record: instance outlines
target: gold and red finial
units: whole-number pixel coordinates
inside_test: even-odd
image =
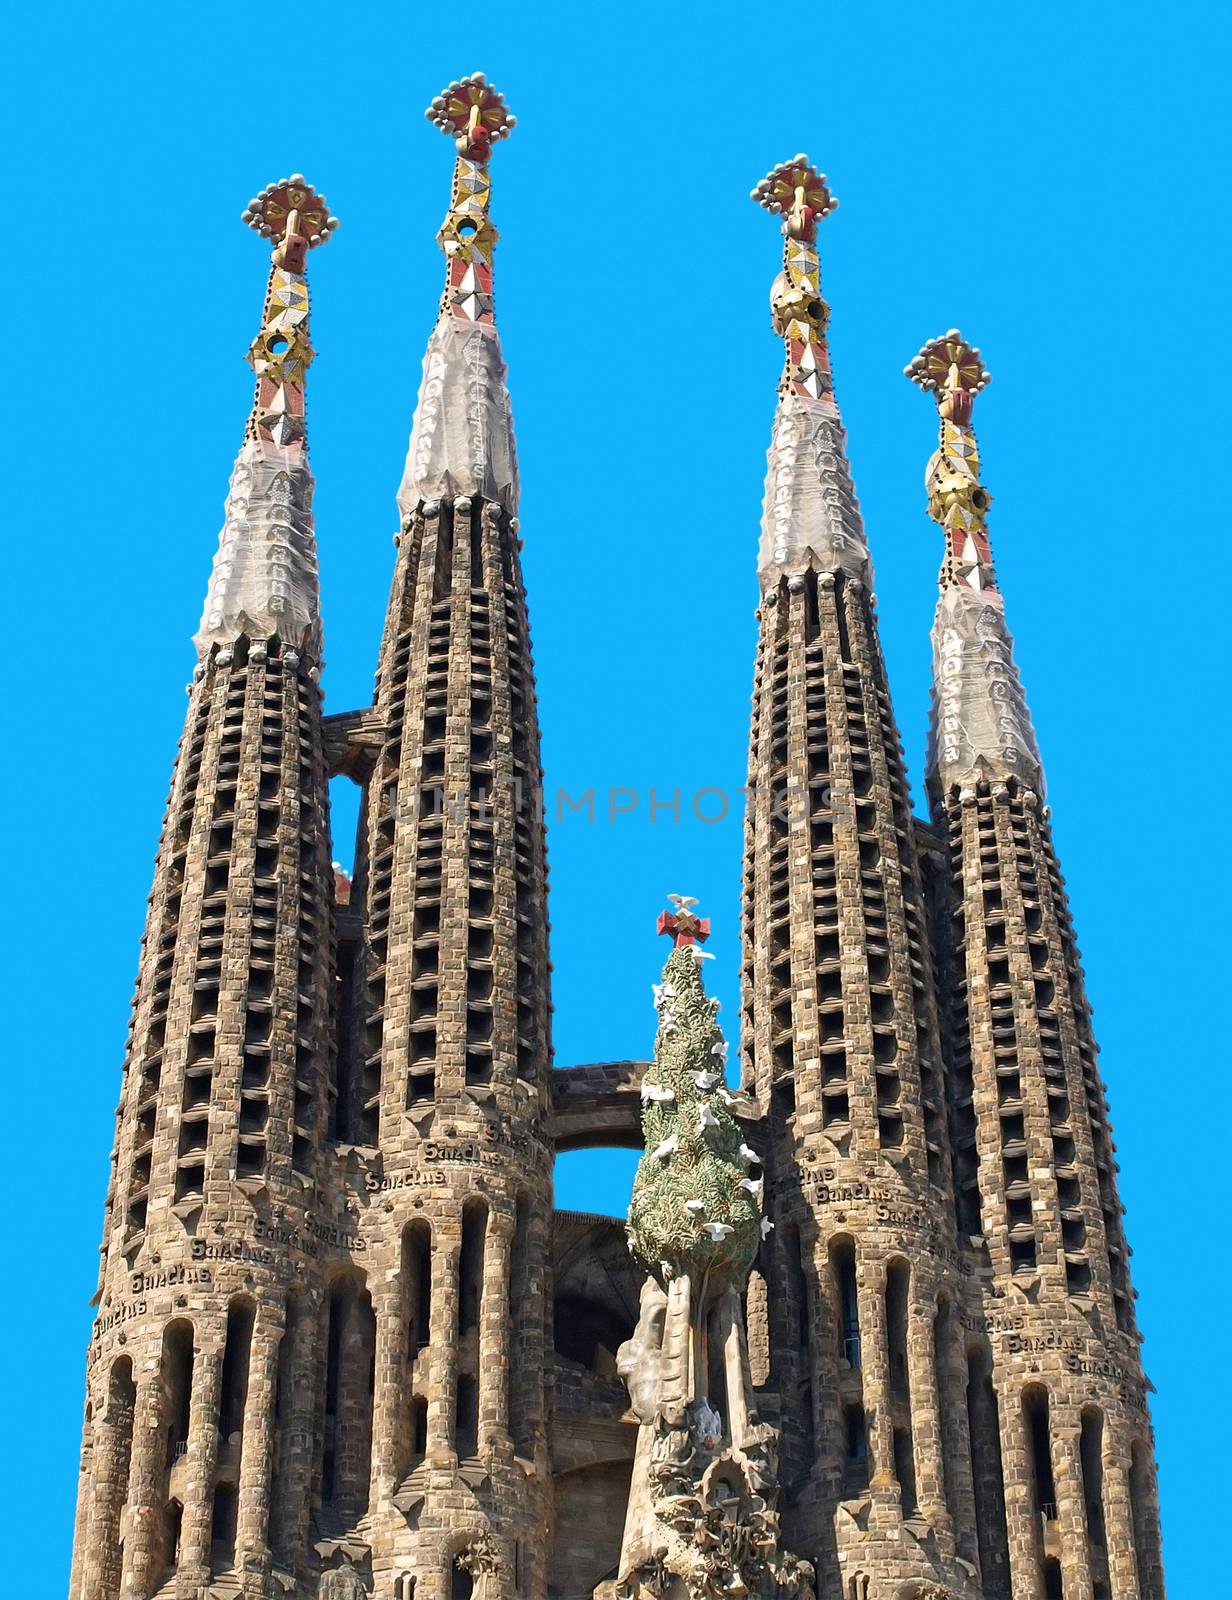
[[[675,908],[673,912],[662,911],[659,915],[656,927],[657,934],[672,936],[676,947],[706,942],[710,933],[710,919],[698,918],[691,909],[698,903],[695,897],[670,894],[666,896]]]
[[[785,340],[787,360],[781,391],[813,402],[830,395],[833,387],[825,335],[830,310],[820,293],[820,265],[815,243],[817,224],[836,209],[839,202],[831,195],[825,178],[802,153],[772,169],[751,192],[751,197],[771,213],[783,216],[782,230],[785,237],[783,269],[774,282],[771,293],[772,322],[776,332]]]
[[[810,241],[816,237],[816,224],[838,208],[839,202],[828,190],[825,174],[819,173],[804,153],[799,153],[790,161],[780,164],[769,172],[751,192],[751,198],[773,214],[784,215],[783,231],[791,238]]]
[[[309,301],[304,269],[307,251],[325,242],[339,225],[325,199],[299,173],[268,186],[244,209],[242,220],[275,246],[261,329],[246,355],[257,377],[257,390],[248,432],[250,438],[263,439],[282,448],[304,449],[304,387],[307,369],[314,357],[308,331]]]
[[[477,72],[451,84],[435,98],[425,112],[426,117],[454,139],[460,155],[471,161],[486,162],[496,141],[506,137],[516,124],[516,118],[509,112],[502,95],[488,83],[483,73]]]
[[[926,392],[934,393],[943,419],[962,425],[968,424],[971,418],[974,396],[986,388],[992,375],[984,368],[979,350],[967,343],[957,329],[953,329],[926,344],[904,370],[904,375]]]
[[[493,143],[507,136],[517,121],[509,112],[502,95],[487,82],[483,73],[475,73],[450,85],[429,106],[425,115],[453,139],[457,149],[450,207],[436,239],[447,257],[447,280],[441,311],[466,324],[493,325],[493,254],[499,235],[490,218],[491,181],[489,164]]]
[[[274,241],[277,264],[292,272],[302,272],[306,251],[326,241],[339,224],[338,219],[330,214],[327,203],[299,173],[270,185],[251,201],[241,219],[263,237]]]
[[[941,588],[961,587],[979,593],[997,588],[985,518],[992,498],[982,484],[978,445],[971,423],[974,397],[992,381],[976,348],[970,345],[956,328],[926,344],[904,370],[906,376],[936,399],[941,421],[941,440],[925,471],[929,515],[946,531],[946,552],[941,571]]]

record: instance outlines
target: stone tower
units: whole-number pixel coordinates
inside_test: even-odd
[[[783,222],[786,253],[771,305],[786,351],[766,477],[745,854],[741,1089],[724,1079],[725,1045],[702,981],[706,925],[682,895],[660,925],[676,943],[655,994],[654,1060],[552,1065],[542,773],[517,515],[518,476],[505,368],[494,316],[490,159],[515,119],[480,73],[451,85],[428,109],[457,152],[449,209],[439,233],[447,285],[428,344],[401,490],[397,551],[372,705],[322,716],[320,617],[303,409],[309,346],[305,257],[337,224],[300,176],[270,186],[244,216],[274,247],[262,328],[249,352],[258,392],[231,484],[155,871],[117,1119],[87,1395],[70,1600],[725,1600],[1164,1600],[1152,1446],[1107,1115],[1076,947],[1044,807],[1042,769],[991,564],[971,408],[988,375],[957,332],[929,344],[908,371],[939,403],[943,439],[928,468],[929,512],[944,530],[926,824],[913,816],[878,638],[871,563],[830,376],[816,230],[837,203],[804,155],[774,169],[754,196]],[[629,1219],[553,1209],[555,1152],[646,1142]],[[353,881],[331,867],[327,781],[343,775],[363,792]]]
[[[945,880],[938,893],[958,1225],[967,1262],[971,1434],[976,1464],[974,1514],[985,1595],[991,1600],[1064,1594],[1067,1600],[1160,1600],[1162,1579],[1152,1442],[1109,1123],[1078,952],[1043,797],[1043,772],[992,562],[971,408],[989,379],[977,352],[954,330],[922,349],[906,373],[938,401],[942,438],[927,470],[928,510],[946,536],[933,641],[934,685],[927,780],[934,825],[944,842]]]
[[[934,982],[915,830],[877,631],[870,556],[849,470],[825,338],[829,311],[820,294],[816,228],[836,206],[823,177],[801,155],[770,172],[753,196],[783,220],[784,265],[771,293],[773,322],[787,349],[769,455],[759,562],[760,630],[752,710],[744,878],[743,1075],[766,1117],[767,1212],[775,1227],[762,1255],[757,1299],[770,1305],[767,1380],[782,1409],[785,1537],[818,1562],[824,1592],[889,1593],[915,1581],[961,1586],[973,1573],[971,1541],[954,1512],[971,1495],[965,1419],[955,1372],[959,1357],[957,1267]]]
[[[298,176],[263,191],[244,218],[275,245],[262,326],[247,355],[258,376],[255,401],[232,477],[221,538],[196,643],[199,656],[158,852],[130,1028],[104,1228],[98,1314],[89,1351],[88,1392],[72,1593],[84,1600],[195,1594],[225,1572],[258,1594],[274,1550],[294,1548],[306,1535],[302,1458],[289,1444],[312,1399],[304,1393],[319,1286],[317,1194],[331,1063],[334,948],[326,775],[320,695],[321,628],[304,413],[304,376],[311,361],[305,255],[337,226],[321,197]]]
[[[357,1315],[365,1332],[340,1380],[360,1394],[374,1358],[371,1445],[339,1500],[341,1548],[369,1558],[377,1592],[446,1600],[458,1570],[505,1593],[542,1594],[549,1505],[544,1406],[544,1339],[552,1159],[547,1133],[549,1071],[546,882],[539,742],[517,516],[518,480],[509,396],[493,307],[494,226],[489,213],[491,150],[515,124],[500,96],[480,77],[452,84],[427,113],[457,147],[450,207],[437,238],[446,258],[446,288],[428,346],[402,486],[397,558],[380,654],[352,904],[365,926],[350,985],[346,1083],[348,1171],[368,1197],[364,1270],[340,1281],[336,1294],[344,1327]]]

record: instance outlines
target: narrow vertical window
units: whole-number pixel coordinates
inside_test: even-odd
[[[464,1208],[459,1269],[458,1333],[462,1337],[479,1327],[482,1299],[485,1238],[488,1214],[485,1202],[470,1200]]]
[[[985,1347],[977,1346],[969,1351],[967,1399],[980,1565],[986,1600],[1010,1600],[1008,1544],[1000,1436],[999,1410],[991,1376],[991,1355]]]

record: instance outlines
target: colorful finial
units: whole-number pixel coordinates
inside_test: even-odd
[[[872,567],[845,451],[845,437],[835,399],[826,337],[829,308],[819,292],[820,270],[815,240],[817,224],[838,207],[825,179],[802,153],[774,168],[752,191],[752,198],[783,221],[784,264],[771,289],[772,323],[785,344],[786,356],[767,467],[758,576],[764,592],[772,592],[783,578],[797,578],[806,571],[837,573],[871,586]]]
[[[451,84],[435,98],[425,113],[426,117],[454,139],[460,154],[471,160],[487,161],[494,142],[509,135],[517,120],[508,110],[502,95],[486,82],[485,74],[478,72]]]
[[[696,917],[691,909],[698,903],[695,897],[670,894],[666,897],[676,909],[672,912],[660,912],[655,929],[659,935],[672,935],[676,947],[706,942],[710,933],[710,920]]]
[[[956,328],[925,345],[903,372],[906,376],[924,390],[936,394],[943,417],[956,422],[969,422],[974,396],[985,388],[991,380],[991,375],[983,366],[979,350],[970,346]]]
[[[247,434],[287,448],[304,440],[304,386],[307,369],[315,356],[308,337],[309,301],[304,271],[307,251],[325,242],[339,225],[324,199],[298,174],[267,186],[246,208],[241,219],[275,246],[262,326],[246,357],[257,376],[257,391]]]
[[[326,241],[339,224],[324,199],[297,173],[268,186],[246,208],[241,219],[274,246],[261,327],[246,356],[256,375],[256,391],[242,446],[233,470],[222,532],[196,643],[203,660],[213,646],[229,646],[242,634],[254,639],[276,636],[319,663],[320,643],[318,578],[311,506],[313,483],[307,459],[305,408],[306,372],[315,355],[309,339],[309,293],[304,271],[307,252]]]
[[[463,322],[490,324],[494,321],[492,290],[493,252],[499,236],[489,217],[490,177],[488,165],[494,142],[506,137],[516,124],[501,94],[489,85],[481,72],[451,84],[428,108],[425,115],[454,140],[457,150],[450,208],[437,237],[447,259],[447,282],[442,308]]]
[[[936,398],[941,419],[941,441],[926,471],[929,515],[946,531],[946,555],[941,574],[942,588],[957,584],[979,593],[996,587],[985,516],[992,498],[980,483],[978,447],[971,424],[974,397],[992,380],[982,362],[979,350],[967,343],[957,329],[926,344],[904,370],[906,377]]]
[[[941,439],[925,471],[929,515],[944,529],[946,545],[939,580],[940,592],[933,632],[933,704],[926,769],[930,785],[946,797],[974,791],[980,782],[1014,779],[1039,796],[1043,793],[1043,772],[993,566],[985,517],[992,498],[981,484],[978,447],[971,424],[974,397],[991,382],[978,351],[955,328],[926,344],[904,370],[907,377],[935,398],[941,420]]]
[[[784,270],[774,282],[771,297],[773,326],[786,342],[787,363],[783,381],[783,391],[816,400],[833,388],[825,334],[830,309],[819,293],[819,259],[815,246],[817,223],[837,209],[838,201],[829,192],[826,179],[802,153],[771,170],[751,192],[751,197],[773,214],[783,216]]]
[[[453,139],[457,150],[449,210],[436,237],[447,261],[446,285],[425,357],[423,376],[398,503],[405,518],[419,507],[451,498],[481,498],[500,505],[510,517],[516,515],[518,496],[517,461],[505,368],[493,308],[493,252],[499,236],[490,219],[490,157],[493,144],[506,136],[516,123],[502,97],[479,72],[450,85],[429,107],[425,116]]]

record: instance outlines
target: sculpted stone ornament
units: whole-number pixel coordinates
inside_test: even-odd
[[[347,1557],[343,1556],[339,1566],[326,1571],[320,1577],[318,1588],[318,1600],[368,1600],[368,1588]]]
[[[499,1548],[493,1538],[484,1532],[470,1539],[468,1545],[455,1556],[455,1565],[475,1578],[497,1574],[503,1565]]]
[[[647,1594],[710,1600],[754,1596],[769,1600],[812,1600],[812,1568],[780,1548],[775,1431],[757,1419],[749,1374],[741,1296],[763,1230],[760,1177],[752,1175],[757,1162],[737,1117],[752,1110],[724,1085],[725,1044],[701,978],[708,924],[693,915],[689,898],[674,895],[675,912],[661,916],[659,930],[676,941],[654,996],[660,1019],[654,1062],[642,1087],[645,1154],[635,1180],[628,1227],[631,1250],[647,1269],[636,1330],[617,1353],[617,1368],[628,1387],[639,1430],[616,1592],[619,1600]],[[722,1371],[720,1393],[707,1393],[708,1375]]]

